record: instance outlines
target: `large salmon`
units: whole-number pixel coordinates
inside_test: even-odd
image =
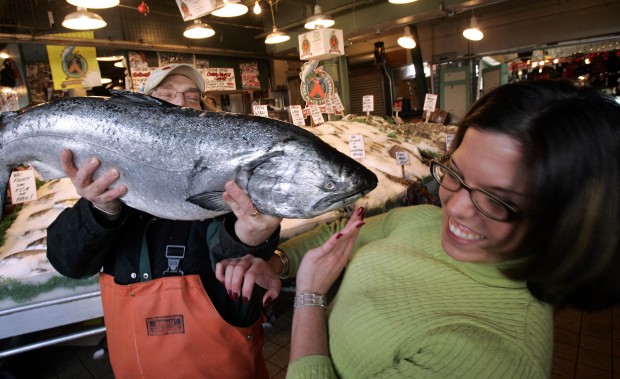
[[[0,200],[4,202],[7,182],[13,167],[19,164],[31,164],[46,180],[65,176],[60,166],[60,154],[63,149],[70,149],[78,166],[92,155],[99,157],[103,164],[96,175],[111,167],[117,167],[122,174],[117,184],[125,184],[129,191],[121,200],[128,205],[162,218],[182,220],[206,219],[230,211],[221,198],[225,181],[232,180],[245,189],[256,206],[263,213],[288,218],[310,218],[351,203],[376,187],[378,178],[361,164],[327,144],[311,133],[289,123],[262,117],[221,113],[204,112],[178,107],[152,97],[120,90],[111,97],[91,97],[69,98],[43,104],[21,112],[8,112],[0,115]]]

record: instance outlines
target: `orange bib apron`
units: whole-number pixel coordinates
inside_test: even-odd
[[[123,285],[115,284],[113,276],[101,272],[100,285],[111,365],[116,379],[161,378],[179,379],[183,378],[194,379],[205,378],[228,379],[268,379],[269,375],[262,354],[264,339],[261,318],[249,327],[235,327],[223,320],[213,305],[203,286],[199,276],[195,275],[165,277],[145,282]]]

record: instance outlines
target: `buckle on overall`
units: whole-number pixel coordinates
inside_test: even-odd
[[[168,269],[164,270],[163,275],[184,275],[183,271],[179,269],[180,262],[185,256],[185,246],[179,245],[167,245],[165,255],[168,260]]]

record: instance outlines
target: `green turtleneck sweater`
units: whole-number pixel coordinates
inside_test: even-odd
[[[440,208],[427,205],[399,208],[378,216],[366,218],[337,295],[330,307],[328,322],[330,357],[318,355],[303,357],[288,366],[287,378],[503,378],[544,378],[549,377],[552,353],[552,308],[532,297],[524,283],[507,279],[499,271],[500,265],[456,262],[442,250],[440,240],[442,217]],[[291,260],[291,276],[295,275],[299,262],[306,251],[321,244],[330,236],[345,226],[345,221],[322,225],[314,230],[291,239],[281,246]]]

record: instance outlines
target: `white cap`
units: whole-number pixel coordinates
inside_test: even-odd
[[[144,87],[144,94],[151,95],[154,90],[167,76],[172,74],[185,76],[189,78],[194,82],[202,94],[205,88],[205,82],[203,77],[193,65],[185,64],[168,64],[158,68],[151,72]]]

